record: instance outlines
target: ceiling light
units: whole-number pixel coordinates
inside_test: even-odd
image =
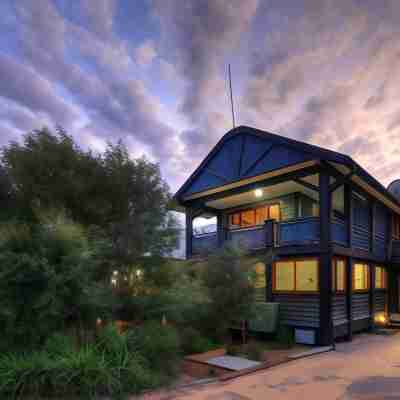
[[[261,189],[255,189],[254,193],[255,195],[255,197],[261,197],[263,194],[263,190]]]

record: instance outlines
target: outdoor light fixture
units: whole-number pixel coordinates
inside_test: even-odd
[[[255,197],[261,197],[263,194],[263,190],[261,189],[255,189],[254,193],[255,195]]]
[[[387,320],[385,315],[383,313],[375,315],[374,319],[376,323],[382,324],[386,324]]]

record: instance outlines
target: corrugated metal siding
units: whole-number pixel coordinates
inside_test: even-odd
[[[293,326],[312,327],[316,328],[319,327],[320,310],[319,299],[318,295],[275,294],[274,294],[273,301],[280,303],[280,321],[281,323]]]
[[[373,243],[373,253],[382,257],[384,257],[386,253],[387,230],[388,226],[388,214],[386,209],[381,204],[377,204],[375,212],[375,235]]]
[[[354,293],[352,296],[352,318],[354,319],[358,319],[369,318],[370,316],[369,297],[369,293]]]
[[[370,230],[370,210],[368,202],[364,201],[358,197],[353,194],[352,199],[353,224],[352,229],[352,237],[353,247],[361,249],[367,251],[369,251],[371,233]]]
[[[345,323],[348,321],[347,316],[347,304],[346,295],[344,294],[335,294],[332,298],[332,317],[334,326],[340,325]]]
[[[193,255],[199,255],[206,254],[212,251],[218,247],[217,233],[214,234],[205,235],[203,236],[193,237],[192,242],[192,251]]]
[[[400,263],[400,240],[393,240],[392,244],[392,248],[391,261],[395,263]]]
[[[375,294],[375,310],[376,312],[380,312],[385,311],[386,307],[387,297],[387,292],[385,291],[376,291]]]

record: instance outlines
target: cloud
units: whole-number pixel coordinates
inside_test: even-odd
[[[151,40],[147,40],[135,49],[135,59],[138,64],[143,67],[146,67],[152,64],[153,60],[157,57],[157,53],[156,51],[154,42]]]

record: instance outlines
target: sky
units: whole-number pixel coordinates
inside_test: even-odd
[[[232,124],[227,88],[227,65],[231,63],[236,120],[238,125],[248,125],[349,154],[385,185],[400,175],[400,0],[168,0],[1,0],[0,5],[0,145],[22,138],[24,133],[46,126],[52,128],[60,124],[83,147],[103,152],[108,142],[124,141],[132,157],[144,156],[160,165],[162,174],[174,193]]]

